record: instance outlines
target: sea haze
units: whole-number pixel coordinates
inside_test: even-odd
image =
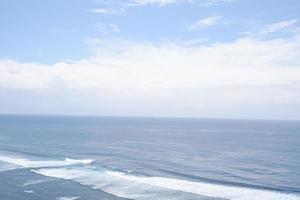
[[[47,116],[34,116],[0,115],[0,200],[36,200],[41,199],[50,200],[102,199],[171,200],[220,200],[224,199],[237,200],[300,200],[300,121],[279,121],[200,119],[166,118],[110,117]]]

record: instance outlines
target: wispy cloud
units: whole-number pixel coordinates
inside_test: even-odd
[[[298,21],[297,19],[290,19],[292,20],[282,21],[268,25],[264,28],[263,33],[268,34],[268,33],[272,33],[283,30],[290,27],[294,26]]]
[[[202,28],[216,25],[219,21],[222,18],[219,16],[211,16],[213,17],[209,17],[207,18],[201,19],[195,22],[188,27],[188,29],[192,31],[193,30],[201,29]]]
[[[216,6],[226,3],[232,3],[240,1],[238,0],[198,0],[198,1],[196,0],[192,1],[194,0],[189,1],[192,2],[196,3],[201,6]]]
[[[165,6],[170,4],[179,3],[194,3],[200,5],[211,6],[218,5],[223,3],[227,3],[239,1],[237,0],[131,0],[127,3],[129,3],[129,5],[137,5],[135,6],[142,5],[152,5]]]
[[[90,12],[100,14],[109,14],[118,15],[123,14],[125,13],[125,9],[123,8],[119,9],[109,8],[95,8],[97,9],[93,9],[87,10]]]
[[[295,34],[299,29],[299,25],[298,27],[297,24],[299,20],[297,19],[289,19],[291,20],[286,20],[277,22],[270,24],[265,24],[261,21],[255,20],[250,21],[249,25],[249,29],[246,31],[242,32],[242,34],[247,36],[250,37],[271,37],[276,35],[277,36],[287,35],[291,36]]]
[[[128,2],[132,4],[130,5],[147,5],[156,4],[160,6],[164,6],[170,4],[178,2],[178,0],[133,0],[130,2]]]
[[[97,23],[95,27],[97,31],[103,34],[117,33],[121,31],[120,30],[118,26],[119,25],[113,24],[107,24],[100,22],[98,23]]]

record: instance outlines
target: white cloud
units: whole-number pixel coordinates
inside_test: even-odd
[[[289,19],[291,20],[282,21],[270,24],[264,24],[260,21],[255,20],[250,22],[249,27],[251,28],[247,31],[243,32],[243,35],[246,35],[254,37],[264,37],[269,36],[273,34],[275,34],[279,35],[283,34],[291,36],[297,34],[297,31],[299,34],[299,27],[297,26],[298,20],[299,19]]]
[[[107,114],[115,114],[201,116],[240,116],[244,113],[261,113],[260,117],[266,116],[273,117],[273,113],[278,111],[280,116],[287,114],[285,110],[289,109],[291,113],[300,119],[300,115],[294,114],[300,110],[300,36],[286,39],[262,40],[250,38],[242,38],[230,43],[219,43],[208,45],[201,44],[189,46],[172,43],[163,43],[159,44],[111,41],[99,43],[97,39],[97,45],[101,44],[95,54],[88,59],[71,62],[61,62],[51,65],[42,65],[34,63],[22,63],[11,60],[0,60],[0,91],[30,91],[48,93],[55,97],[51,91],[75,91],[79,94],[76,98],[72,96],[72,100],[65,100],[61,103],[85,97],[87,99],[78,105],[81,109],[87,106],[91,106],[91,112],[100,106],[110,110]],[[86,103],[95,98],[95,103]],[[69,107],[64,104],[61,108]]]
[[[90,12],[100,14],[112,14],[117,15],[122,14],[126,11],[125,10],[124,8],[120,9],[108,8],[98,8],[94,9],[88,10]]]
[[[209,46],[201,45],[202,46],[185,47],[170,43],[155,45],[148,43],[126,43],[127,45],[123,47],[118,47],[116,52],[114,50],[103,52],[104,46],[99,47],[102,51],[89,59],[70,63],[62,62],[51,65],[41,65],[33,63],[21,63],[11,60],[1,60],[0,70],[1,76],[1,87],[12,88],[38,88],[42,87],[46,88],[62,83],[71,88],[78,88],[95,87],[127,91],[132,89],[142,91],[146,88],[155,91],[167,89],[220,86],[233,85],[263,85],[292,84],[300,80],[300,64],[299,53],[300,42],[299,38],[287,40],[280,39],[271,41],[262,41],[249,38],[244,38],[231,43],[220,43]]]
[[[201,19],[195,22],[188,27],[189,30],[195,30],[200,29],[202,28],[216,25],[221,18],[220,16],[211,16],[213,17],[209,17],[207,18]]]
[[[198,2],[199,5],[208,6],[215,6],[225,3],[231,3],[239,1],[240,0],[200,0],[198,1],[196,0],[191,2]]]
[[[266,26],[264,31],[263,32],[263,33],[268,34],[268,33],[272,33],[283,30],[284,29],[294,26],[298,21],[297,19],[290,19],[292,20],[283,21],[271,24]]]
[[[160,6],[162,6],[178,2],[178,0],[133,0],[131,3],[134,5],[143,5],[156,4]]]
[[[218,5],[222,3],[226,3],[235,2],[238,0],[131,0],[130,2],[129,0],[129,5],[154,5],[165,6],[170,4],[179,3],[196,3],[194,4],[209,6]]]

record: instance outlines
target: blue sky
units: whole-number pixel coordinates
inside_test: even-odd
[[[300,28],[300,3],[296,0],[178,0],[105,0],[47,0],[43,1],[33,0],[20,1],[12,0],[2,0],[0,4],[0,45],[0,113],[71,114],[114,115],[186,116],[199,117],[261,118],[300,119],[300,103],[297,99],[300,95]]]
[[[215,5],[209,6],[212,1],[195,1],[191,3],[180,1],[163,5],[158,2],[142,6],[126,6],[125,1],[107,1],[87,0],[83,1],[57,0],[40,1],[34,0],[19,1],[15,0],[4,0],[0,2],[1,24],[0,41],[1,45],[0,56],[6,58],[10,58],[26,62],[54,63],[66,59],[80,59],[89,55],[89,47],[85,44],[88,38],[97,38],[118,37],[136,41],[145,41],[158,42],[164,40],[190,40],[202,38],[210,42],[232,41],[250,29],[255,23],[259,26],[299,18],[300,5],[299,1],[267,0],[258,1],[246,0],[227,2],[217,1]],[[210,17],[220,17],[216,25],[192,31],[187,29],[190,25],[200,19],[204,19]],[[119,28],[119,32],[113,32],[107,35],[98,29],[109,29],[109,24],[114,24]],[[106,14],[96,13],[98,10],[113,10],[116,14]],[[102,28],[98,24],[105,24]]]

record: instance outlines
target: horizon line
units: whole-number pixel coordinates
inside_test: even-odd
[[[300,119],[281,119],[261,118],[244,118],[224,117],[204,117],[184,116],[162,116],[142,115],[106,115],[86,114],[65,114],[59,113],[61,114],[41,113],[1,113],[0,111],[0,116],[30,116],[51,117],[84,117],[113,118],[139,118],[160,119],[180,119],[201,120],[220,120],[241,121],[285,121],[296,122],[300,122]]]

